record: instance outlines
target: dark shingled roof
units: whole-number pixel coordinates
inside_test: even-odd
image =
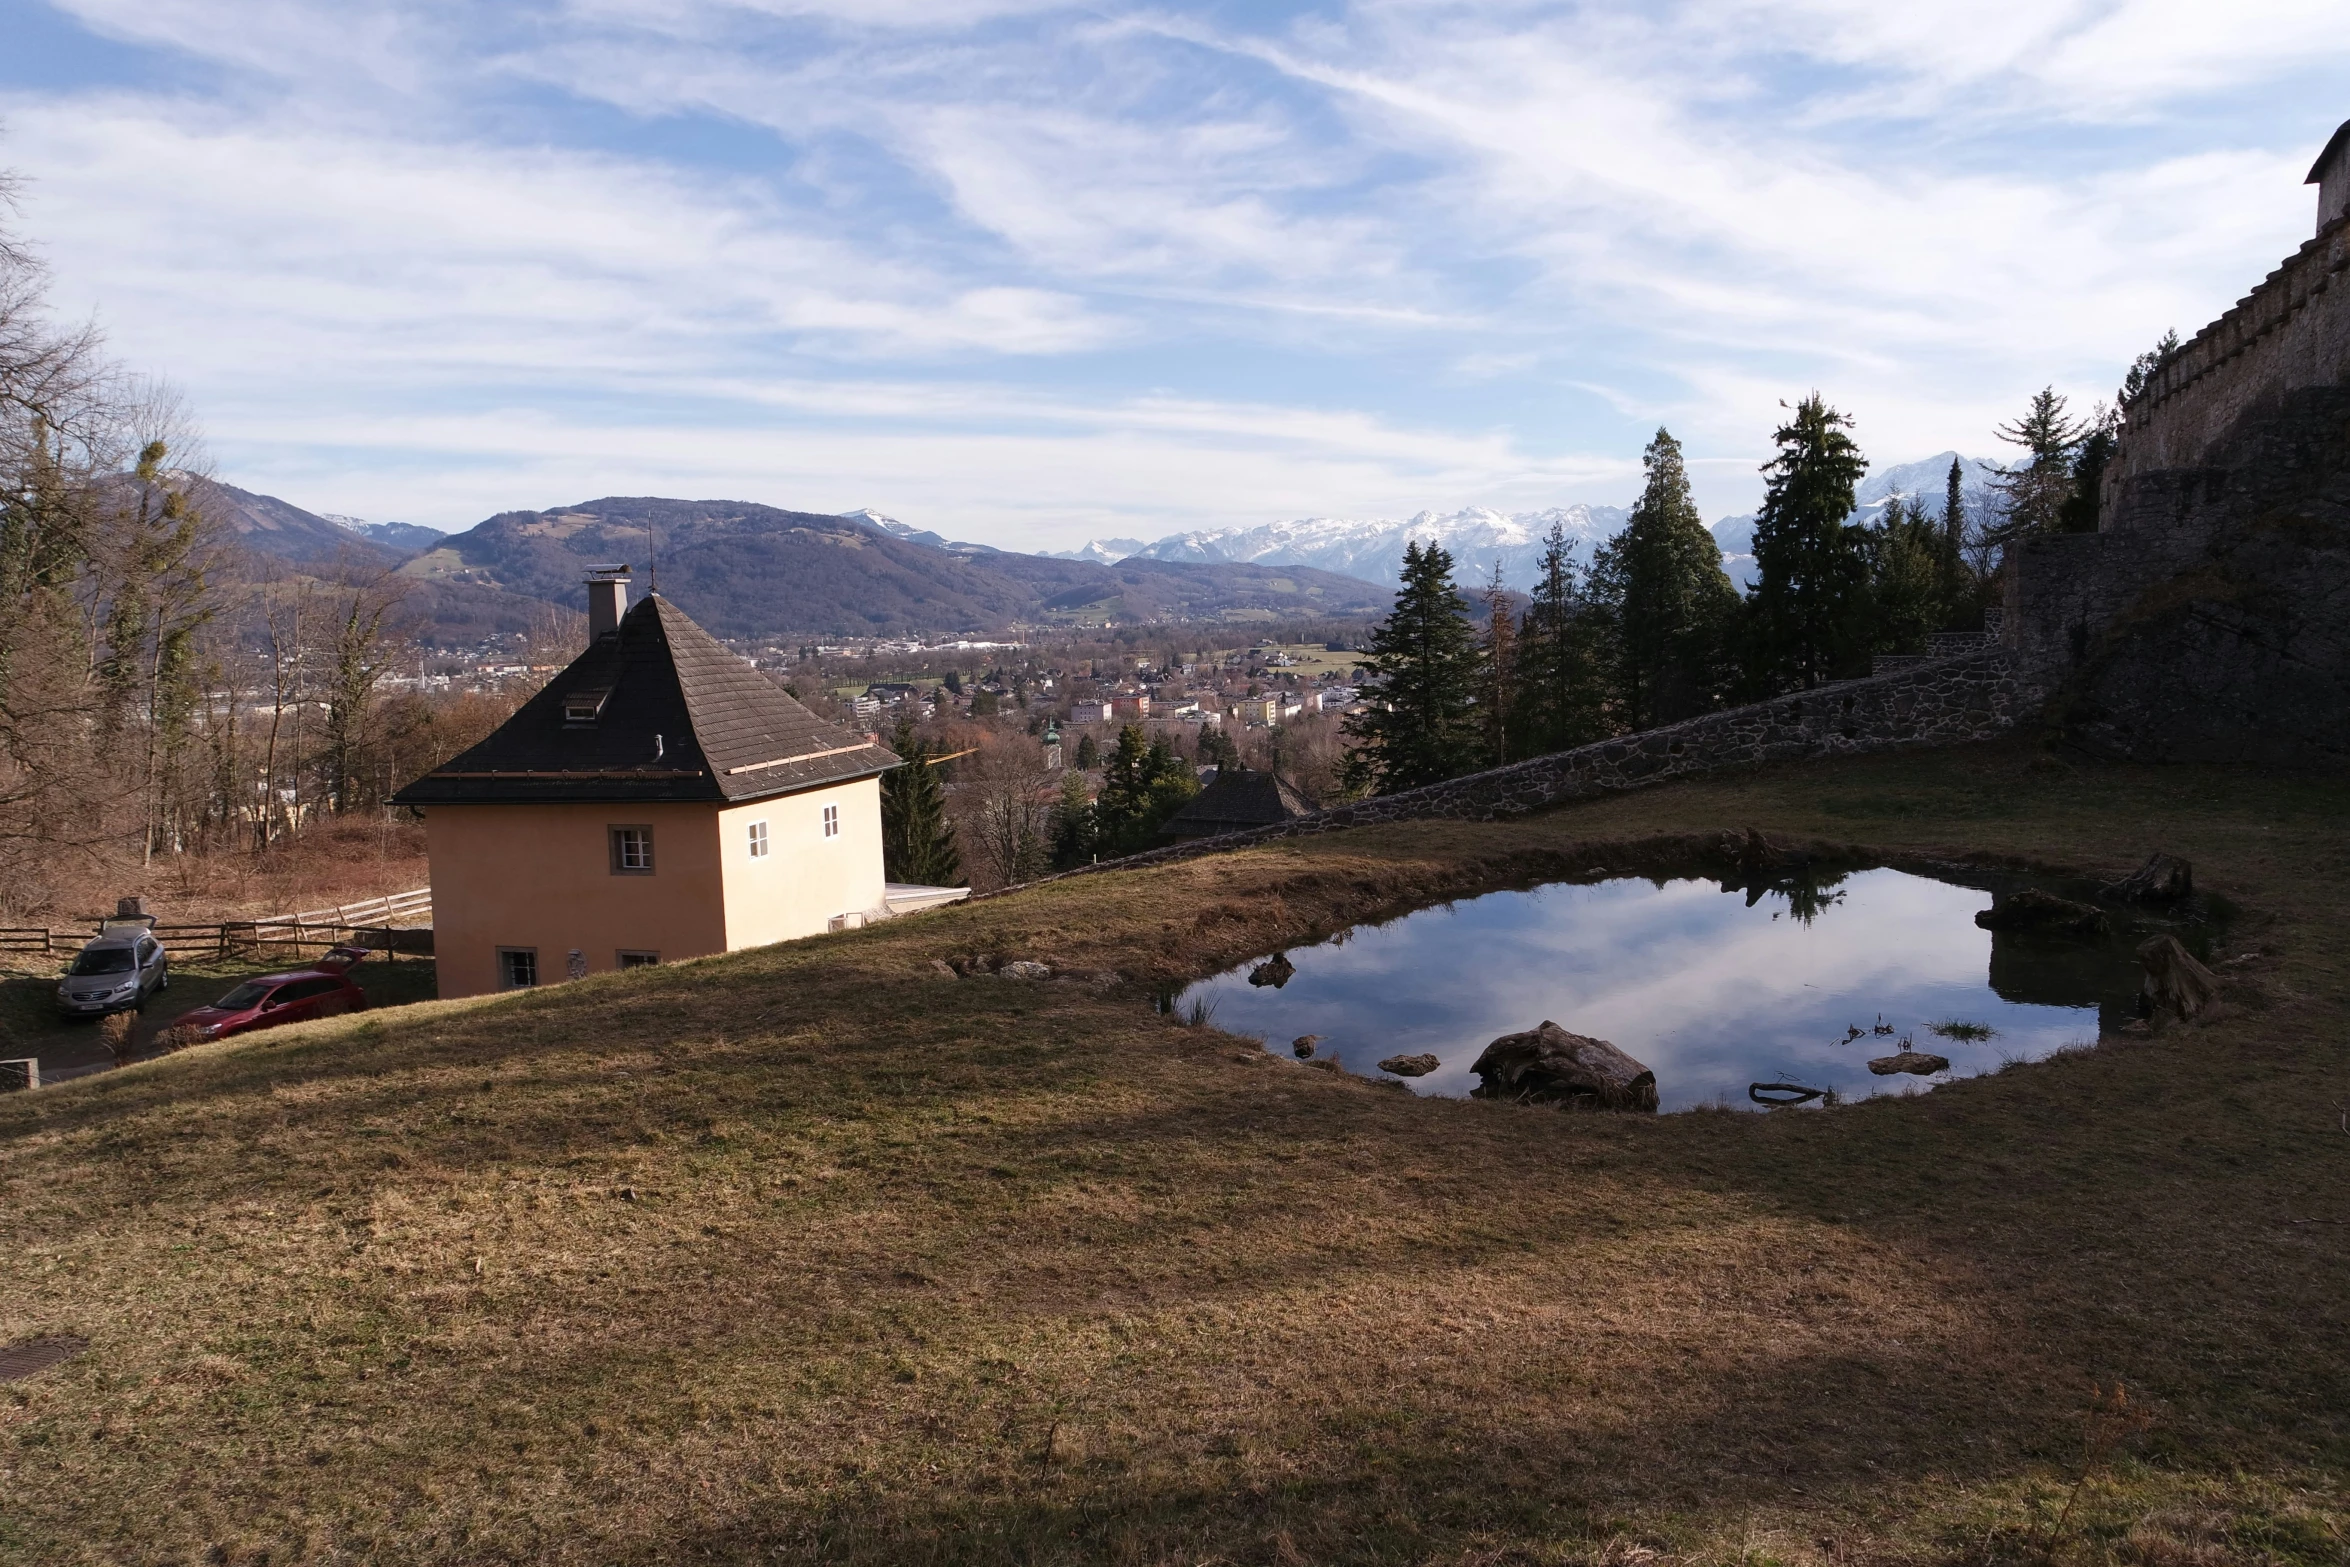
[[[1179,839],[1208,837],[1251,829],[1314,813],[1314,809],[1296,790],[1269,772],[1228,767],[1219,770],[1216,779],[1159,828],[1160,837]]]
[[[395,802],[410,805],[552,802],[735,802],[824,786],[881,773],[900,762],[888,749],[818,718],[657,594],[629,609],[617,631],[597,640],[486,740],[401,790]],[[602,698],[591,722],[566,721],[571,697]]]

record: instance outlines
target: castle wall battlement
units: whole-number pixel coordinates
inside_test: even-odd
[[[2294,391],[2350,383],[2350,218],[2331,222],[2236,305],[2185,344],[2126,408],[2128,425],[2104,481],[2108,531],[2129,531],[2135,519],[2119,499],[2127,482],[2146,473],[2214,467],[2220,449],[2244,419],[2271,411]]]

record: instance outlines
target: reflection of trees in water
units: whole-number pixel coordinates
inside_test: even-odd
[[[1743,892],[1746,906],[1755,907],[1766,895],[1785,899],[1788,914],[1799,923],[1809,926],[1827,909],[1844,901],[1845,893],[1838,889],[1850,872],[1822,873],[1808,867],[1799,867],[1776,875],[1754,877],[1742,883],[1726,882],[1722,883],[1724,892]]]

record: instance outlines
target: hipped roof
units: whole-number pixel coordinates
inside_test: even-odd
[[[1313,814],[1313,808],[1294,789],[1271,772],[1228,767],[1219,770],[1216,779],[1162,825],[1160,835],[1172,837],[1215,836]]]
[[[487,739],[399,791],[396,803],[424,806],[462,803],[737,802],[839,783],[884,772],[901,759],[866,737],[821,720],[657,594],[629,609],[617,630],[598,639]],[[593,722],[566,721],[568,699],[602,694]]]

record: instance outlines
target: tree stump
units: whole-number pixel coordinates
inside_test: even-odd
[[[2191,955],[2175,937],[2167,934],[2151,938],[2137,948],[2137,955],[2145,971],[2141,995],[2149,1011],[2167,1011],[2184,1020],[2198,1015],[2216,999],[2218,984],[2215,975]]]
[[[2107,891],[2114,896],[2134,902],[2150,904],[2170,904],[2183,901],[2193,895],[2191,862],[2158,852],[2136,873],[2108,886]]]
[[[1479,1097],[1559,1104],[1590,1109],[1654,1113],[1659,1106],[1656,1079],[1650,1070],[1607,1041],[1571,1033],[1547,1019],[1537,1029],[1503,1036],[1488,1045],[1471,1068],[1481,1083],[1474,1093]]]

